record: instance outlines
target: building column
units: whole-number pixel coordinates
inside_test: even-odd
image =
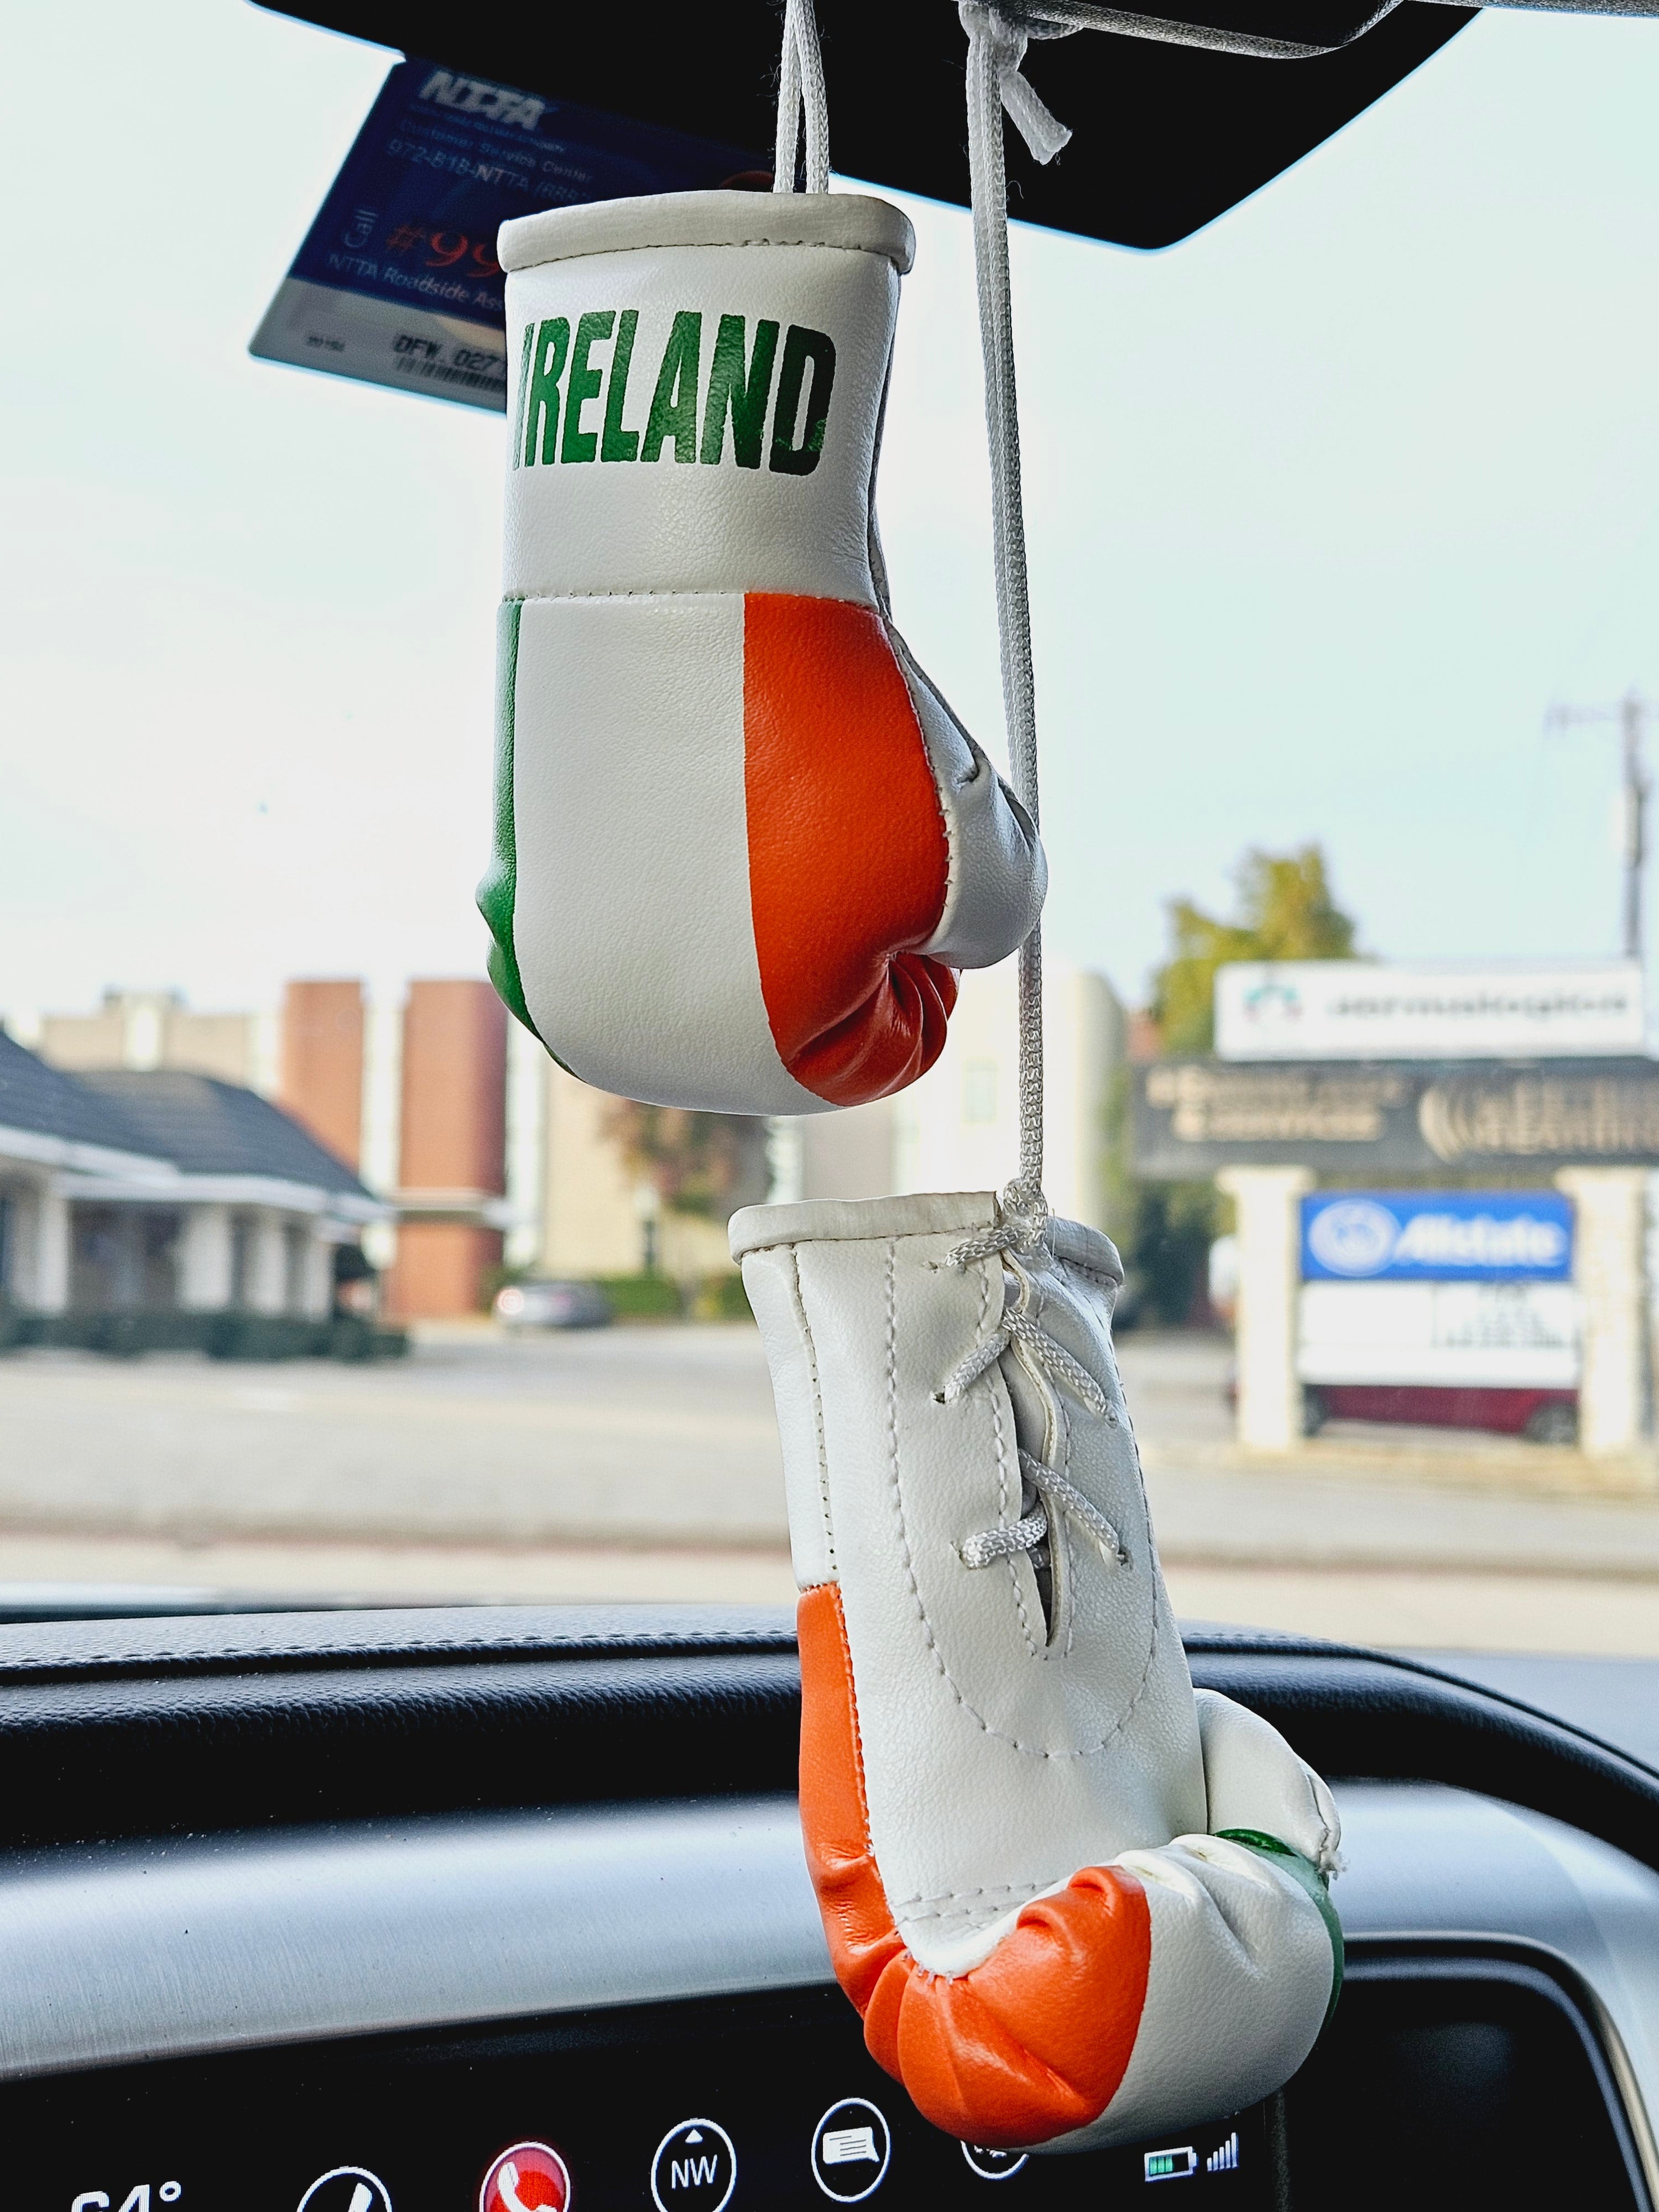
[[[612,1101],[550,1061],[547,1067],[542,1214],[543,1242],[535,1263],[550,1276],[623,1275],[637,1272],[641,1263],[641,1221],[635,1207],[634,1182],[623,1156],[606,1127]]]
[[[1582,1299],[1583,1363],[1579,1394],[1580,1448],[1590,1457],[1620,1457],[1638,1450],[1650,1427],[1644,1255],[1647,1176],[1641,1169],[1583,1168],[1563,1169],[1554,1180],[1574,1205],[1574,1279]]]
[[[504,1240],[503,1260],[509,1266],[530,1268],[535,1266],[542,1246],[545,1216],[544,1189],[547,1139],[549,1073],[553,1064],[538,1039],[516,1022],[508,1024],[507,1042],[505,1173],[506,1194],[515,1218]]]
[[[178,1301],[181,1309],[196,1311],[223,1311],[231,1306],[233,1289],[233,1242],[230,1211],[225,1205],[204,1204],[188,1208],[178,1246]]]
[[[250,1249],[245,1297],[247,1309],[255,1313],[281,1315],[287,1304],[287,1249],[283,1215],[263,1207],[251,1216]]]
[[[67,1310],[70,1300],[71,1259],[71,1212],[69,1200],[49,1182],[43,1182],[35,1188],[27,1235],[27,1254],[15,1284],[16,1302],[40,1313],[61,1313]]]
[[[333,1269],[335,1243],[323,1236],[319,1224],[313,1225],[307,1249],[301,1310],[306,1318],[319,1320],[328,1319],[332,1313],[334,1285]]]
[[[1298,1200],[1315,1185],[1311,1172],[1297,1167],[1235,1167],[1218,1175],[1218,1186],[1235,1201],[1239,1273],[1236,1326],[1237,1441],[1246,1450],[1279,1453],[1295,1450],[1303,1441],[1302,1392],[1297,1372],[1300,1236]]]

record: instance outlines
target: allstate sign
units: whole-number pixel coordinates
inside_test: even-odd
[[[1572,1215],[1570,1202],[1555,1192],[1327,1193],[1303,1198],[1301,1216],[1302,1275],[1307,1280],[1563,1281],[1571,1277]]]

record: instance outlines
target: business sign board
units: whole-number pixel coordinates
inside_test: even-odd
[[[495,254],[502,221],[563,204],[769,180],[770,157],[481,80],[412,58],[393,67],[249,349],[256,356],[499,411],[507,404],[503,273]]]
[[[1306,1383],[1480,1389],[1577,1389],[1582,1370],[1580,1295],[1572,1284],[1562,1282],[1316,1280],[1304,1283],[1299,1295],[1297,1374]]]
[[[1305,1383],[1571,1389],[1580,1380],[1580,1298],[1572,1285],[1573,1218],[1570,1202],[1553,1190],[1496,1192],[1353,1191],[1322,1193],[1303,1199],[1297,1373]]]
[[[1646,1016],[1642,969],[1635,963],[1609,962],[1527,969],[1490,966],[1395,965],[1346,961],[1225,963],[1215,974],[1214,1002],[1217,1054],[1227,1060],[1380,1060],[1576,1058],[1641,1054],[1645,1045]]]
[[[1374,1180],[1455,1170],[1516,1171],[1570,1164],[1659,1166],[1659,1060],[1594,1059],[1512,1068],[1480,1061],[1459,1064],[1359,1064],[1340,1061],[1250,1065],[1212,1060],[1159,1060],[1133,1070],[1133,1129],[1135,1173],[1149,1181],[1205,1177],[1233,1165],[1308,1165],[1324,1173]]]
[[[1345,1192],[1317,1193],[1301,1200],[1301,1269],[1304,1280],[1483,1282],[1568,1281],[1572,1273],[1573,1221],[1571,1203],[1556,1192]]]

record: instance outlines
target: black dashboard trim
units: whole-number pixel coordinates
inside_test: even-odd
[[[791,1617],[780,1608],[615,1607],[465,1607],[40,1623],[0,1626],[0,1847],[509,1807],[611,1803],[793,1790],[798,1753],[799,1680]],[[1448,1783],[1563,1819],[1659,1869],[1659,1771],[1519,1700],[1397,1655],[1266,1633],[1201,1627],[1186,1633],[1194,1679],[1264,1714],[1320,1770],[1335,1777]]]

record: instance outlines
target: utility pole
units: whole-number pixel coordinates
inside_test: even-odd
[[[1651,787],[1644,757],[1644,732],[1651,706],[1633,687],[1618,704],[1608,707],[1574,707],[1558,704],[1551,708],[1546,720],[1547,728],[1558,731],[1572,726],[1617,724],[1620,731],[1623,777],[1622,861],[1623,877],[1623,951],[1625,958],[1639,963],[1644,957],[1642,903],[1643,872],[1646,854],[1646,814]]]

